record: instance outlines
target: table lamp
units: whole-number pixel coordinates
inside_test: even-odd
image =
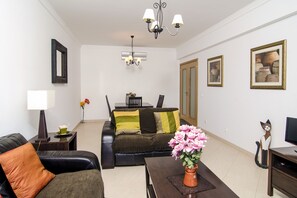
[[[55,94],[54,90],[28,90],[27,95],[27,109],[30,110],[40,110],[40,116],[38,134],[38,138],[34,141],[37,142],[47,142],[51,139],[48,136],[47,128],[46,123],[45,114],[44,110],[46,110],[54,106],[55,100]]]

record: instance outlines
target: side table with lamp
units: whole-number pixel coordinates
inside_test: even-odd
[[[36,150],[42,151],[51,150],[77,150],[77,132],[70,132],[66,135],[64,136],[60,136],[56,134],[58,133],[48,133],[49,138],[50,136],[50,141],[46,142],[37,142],[35,141],[39,138],[36,136],[29,140],[29,142],[31,142]]]
[[[36,150],[77,150],[77,132],[67,132],[67,128],[65,133],[61,134],[55,133],[48,133],[46,123],[45,114],[44,110],[46,110],[54,106],[55,100],[55,92],[52,90],[29,90],[27,94],[27,110],[40,110],[40,116],[38,134],[29,140],[33,145]]]

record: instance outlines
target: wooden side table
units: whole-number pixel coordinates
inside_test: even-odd
[[[37,135],[30,139],[29,142],[31,142],[35,149],[39,151],[56,150],[77,150],[77,132],[71,132],[71,135],[63,137],[55,137],[56,135],[56,133],[48,133],[49,138],[50,136],[50,141],[46,142],[42,142],[40,143],[34,141],[37,139]]]

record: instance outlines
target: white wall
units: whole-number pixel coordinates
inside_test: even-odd
[[[297,30],[296,26],[297,22],[297,1],[293,0],[288,0],[282,1],[276,0],[255,1],[254,3],[189,41],[177,49],[177,55],[182,62],[195,58],[199,58],[199,71],[198,100],[199,104],[198,115],[198,120],[199,126],[221,137],[250,152],[255,153],[256,149],[255,141],[258,141],[264,132],[260,125],[260,121],[264,122],[269,118],[272,124],[272,147],[284,146],[291,145],[284,141],[285,124],[287,116],[297,117],[297,80],[296,76],[297,72],[296,62],[295,58],[297,53]],[[250,49],[262,45],[278,41],[283,39],[287,39],[287,86],[286,90],[271,90],[259,89],[261,90],[250,89]],[[218,87],[207,87],[207,59],[219,55],[224,55],[224,86],[220,88]]]
[[[178,107],[179,90],[178,71],[175,49],[161,48],[142,48],[134,47],[134,51],[139,52],[147,52],[147,61],[143,61],[140,68],[128,68],[121,59],[121,51],[131,51],[131,48],[126,46],[96,46],[84,45],[81,50],[81,89],[82,87],[81,93],[82,99],[89,98],[92,104],[86,105],[85,112],[85,119],[108,119],[108,110],[104,95],[108,95],[112,110],[114,107],[114,102],[125,102],[125,94],[129,92],[134,92],[138,95],[143,97],[143,101],[156,105],[159,94],[165,94],[164,106],[171,107]]]
[[[28,0],[24,1],[18,0],[2,0],[0,3],[0,24],[1,28],[0,35],[0,41],[1,45],[0,52],[0,81],[1,93],[0,102],[1,106],[0,121],[0,136],[14,132],[22,133],[27,139],[37,134],[39,117],[39,111],[28,111],[26,105],[27,90],[42,89],[56,90],[55,107],[45,111],[46,115],[48,131],[57,131],[59,124],[66,123],[70,125],[70,129],[74,127],[80,120],[80,109],[79,105],[80,97],[80,46],[69,32],[65,28],[62,24],[49,13],[48,8],[45,8],[42,2],[37,0]],[[68,84],[51,84],[51,39],[54,38],[64,45],[68,50]]]

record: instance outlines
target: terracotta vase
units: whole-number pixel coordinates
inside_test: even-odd
[[[185,173],[184,177],[183,184],[188,187],[194,187],[198,186],[198,182],[196,173],[198,168],[198,164],[194,164],[196,165],[192,168],[191,169],[187,167],[185,167]]]

